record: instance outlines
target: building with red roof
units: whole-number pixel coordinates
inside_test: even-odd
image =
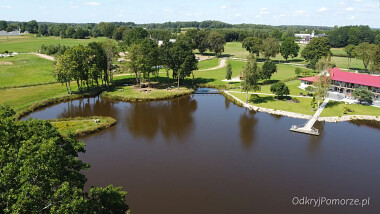
[[[331,86],[330,91],[338,92],[343,94],[346,96],[351,96],[352,91],[356,88],[364,87],[373,92],[374,96],[374,99],[380,100],[380,76],[365,74],[345,72],[338,68],[330,69],[329,73],[331,81]],[[319,76],[313,76],[315,77],[298,78],[301,80],[301,84],[300,88],[304,89],[313,83]]]

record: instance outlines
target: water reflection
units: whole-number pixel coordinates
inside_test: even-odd
[[[225,105],[226,109],[230,109],[229,108],[231,101],[227,98],[225,98]]]
[[[359,127],[362,126],[373,128],[379,130],[380,130],[380,122],[378,121],[373,121],[357,120],[353,120],[355,121],[350,121],[350,123],[355,125]]]
[[[320,134],[319,136],[314,136],[310,135],[309,137],[308,150],[311,154],[317,154],[321,146],[321,144],[324,138],[325,132],[324,128],[325,126],[325,122],[317,121],[314,126],[314,128],[318,129]]]
[[[257,120],[254,116],[255,116],[256,112],[254,111],[245,110],[245,112],[241,115],[240,116],[239,124],[240,130],[240,136],[242,144],[245,148],[250,148],[253,143],[255,140],[255,127],[258,121]]]
[[[118,118],[118,110],[116,106],[117,104],[113,102],[105,100],[103,100],[99,97],[94,97],[90,98],[86,98],[65,103],[67,108],[63,108],[61,113],[57,116],[60,118],[79,117],[77,116],[85,117],[97,115],[100,116],[110,116],[114,118]]]
[[[158,133],[161,133],[166,140],[172,137],[179,139],[183,139],[193,128],[193,118],[192,114],[197,110],[197,101],[190,96],[185,97],[169,101],[155,102],[134,103],[130,106],[125,117],[126,119],[128,129],[134,137],[143,137],[149,139],[155,138]]]

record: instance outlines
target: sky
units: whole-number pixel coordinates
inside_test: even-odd
[[[294,0],[290,1],[260,0],[178,0],[90,0],[69,1],[57,0],[0,0],[0,20],[25,21],[33,20],[51,22],[80,23],[97,23],[102,21],[109,22],[118,21],[125,22],[146,23],[160,23],[170,21],[194,21],[217,20],[233,24],[243,23],[277,25],[308,25],[319,26],[368,25],[375,28],[380,28],[380,0]]]

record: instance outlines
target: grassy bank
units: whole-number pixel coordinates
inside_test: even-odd
[[[106,91],[101,94],[102,99],[107,99],[121,101],[143,101],[160,100],[173,98],[178,97],[185,95],[192,94],[195,90],[184,87],[180,87],[180,91],[176,88],[172,88],[171,90],[167,90],[167,86],[166,88],[165,85],[159,85],[153,83],[151,88],[140,88],[133,86],[129,86],[117,87],[111,91]]]
[[[39,57],[32,54],[20,54],[10,57],[0,58],[0,88],[15,87],[33,85],[51,83],[55,82],[55,81],[52,75],[53,66],[53,62],[49,60],[43,59]]]
[[[104,117],[97,116],[93,117],[84,117],[70,118],[66,118],[51,120],[50,121],[58,130],[62,135],[66,136],[70,133],[74,133],[77,137],[100,131],[116,124],[117,122],[114,118],[108,117]]]
[[[346,116],[347,115],[363,115],[380,116],[380,108],[370,106],[355,104],[347,105],[343,102],[330,101],[325,108],[320,117]],[[345,110],[346,108],[346,114],[344,114]]]
[[[308,115],[313,115],[315,112],[310,108],[311,99],[307,98],[296,98],[292,100],[288,99],[278,99],[274,96],[257,95],[253,94],[249,94],[248,96],[248,100],[249,104],[259,107],[285,111],[298,113]],[[232,92],[230,93],[235,96],[244,102],[245,102],[246,98],[246,93]]]

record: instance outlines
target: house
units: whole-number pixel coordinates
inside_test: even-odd
[[[337,99],[351,98],[353,90],[357,88],[363,87],[369,90],[373,93],[373,97],[375,101],[380,101],[380,76],[365,74],[345,72],[338,68],[330,69],[328,76],[330,77],[331,83],[330,91],[332,96],[333,96]],[[299,78],[301,81],[301,85],[298,87],[304,90],[318,79],[319,76],[315,76],[313,77]]]
[[[323,34],[319,34],[315,35],[315,31],[313,30],[311,34],[296,34],[293,36],[300,39],[296,39],[296,42],[304,44],[306,44],[310,43],[311,40],[316,37],[324,37],[328,35]]]

